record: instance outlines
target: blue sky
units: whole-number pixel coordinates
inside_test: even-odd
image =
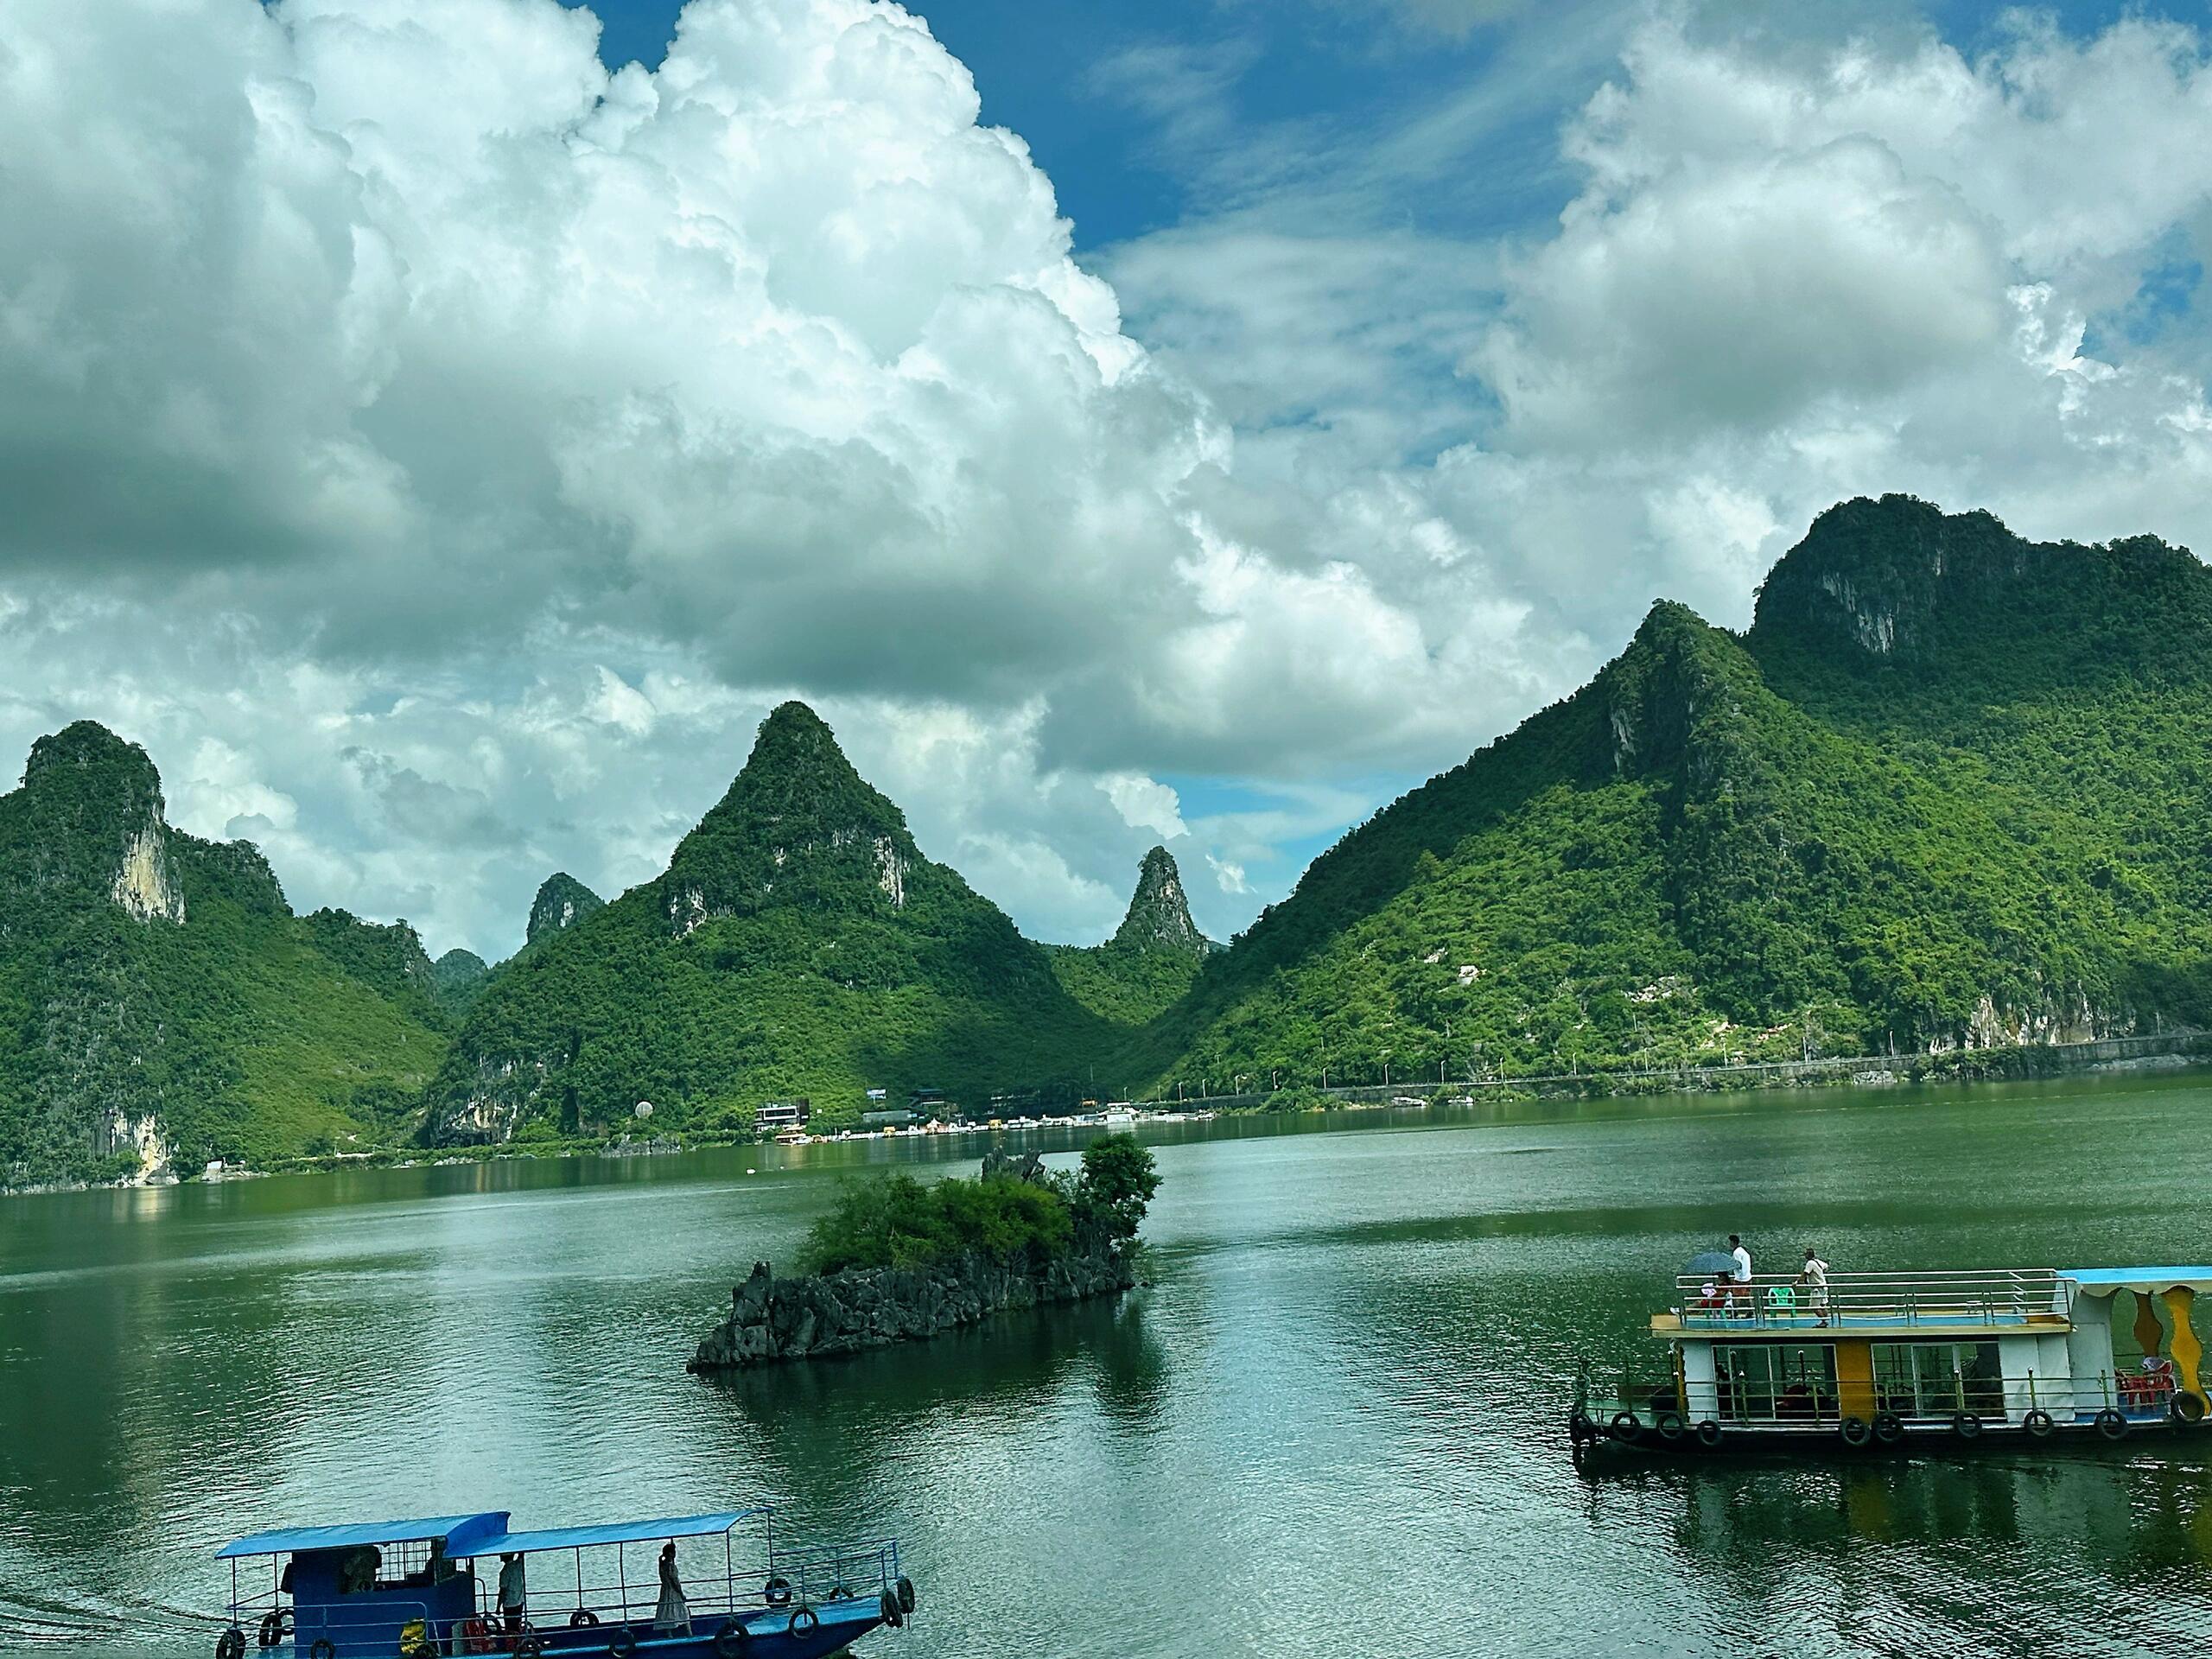
[[[1345,827],[1587,681],[1662,596],[1741,627],[1761,577],[1828,505],[1891,489],[1995,512],[2028,536],[2212,542],[2212,340],[2198,299],[2212,226],[2212,41],[2202,7],[2004,9],[1942,0],[1205,0],[1185,4],[944,0],[908,20],[855,0],[708,0],[666,79],[608,74],[662,61],[674,0],[604,0],[601,39],[558,0],[24,0],[0,87],[0,474],[12,484],[0,563],[0,750],[90,715],[148,745],[184,828],[264,845],[297,903],[416,920],[430,944],[505,956],[548,870],[613,892],[656,874],[785,696],[813,702],[918,836],[1039,938],[1094,941],[1112,930],[1146,845],[1166,841],[1210,932],[1240,929]]]

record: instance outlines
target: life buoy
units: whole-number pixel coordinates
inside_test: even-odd
[[[2169,1414],[2173,1421],[2184,1425],[2193,1426],[2202,1421],[2207,1414],[2207,1402],[2202,1395],[2190,1390],[2180,1390],[2173,1395],[2169,1404]]]
[[[2039,1408],[2032,1408],[2023,1416],[2022,1424],[2024,1431],[2033,1439],[2041,1440],[2048,1439],[2055,1430],[2055,1422],[2050,1414]]]
[[[903,1575],[895,1582],[894,1588],[902,1612],[911,1614],[915,1611],[917,1601],[915,1588],[910,1578]]]
[[[904,1621],[904,1614],[899,1605],[895,1593],[887,1591],[882,1594],[880,1603],[880,1618],[887,1628],[896,1629],[902,1627]]]
[[[1609,1431],[1614,1440],[1624,1444],[1634,1444],[1642,1437],[1643,1425],[1632,1411],[1624,1409],[1615,1414],[1611,1421]]]
[[[242,1629],[233,1624],[220,1634],[215,1645],[216,1659],[242,1659],[245,1649],[245,1639]]]
[[[572,1612],[568,1620],[569,1629],[596,1627],[601,1622],[597,1613],[580,1606]]]
[[[1877,1413],[1872,1421],[1872,1432],[1876,1440],[1885,1446],[1894,1446],[1904,1440],[1906,1432],[1903,1421],[1894,1413],[1885,1410]]]
[[[2129,1430],[2129,1421],[2115,1408],[2107,1407],[2098,1412],[2093,1421],[2097,1431],[2107,1440],[2116,1441],[2125,1438]]]
[[[1952,1432],[1958,1439],[1969,1440],[1978,1438],[1983,1431],[1983,1422],[1980,1416],[1972,1412],[1961,1411],[1955,1414],[1951,1421]]]
[[[1853,1447],[1864,1447],[1871,1442],[1873,1431],[1866,1421],[1856,1416],[1847,1416],[1840,1421],[1839,1427],[1840,1436],[1846,1445]]]
[[[789,1605],[792,1598],[792,1591],[789,1580],[780,1576],[770,1577],[764,1587],[764,1599],[771,1607],[780,1607]]]
[[[1679,1414],[1671,1410],[1660,1412],[1655,1417],[1654,1425],[1661,1439],[1670,1443],[1680,1442],[1686,1432],[1686,1424]]]
[[[734,1615],[717,1630],[713,1642],[713,1649],[718,1659],[737,1659],[744,1653],[749,1640],[749,1632]]]
[[[615,1659],[632,1659],[638,1649],[638,1637],[626,1625],[616,1628],[607,1644],[607,1652]]]
[[[791,1616],[788,1630],[791,1635],[809,1635],[819,1627],[820,1618],[810,1607],[802,1605],[795,1609]]]
[[[1697,1423],[1694,1433],[1700,1444],[1708,1448],[1716,1447],[1721,1443],[1723,1437],[1722,1427],[1716,1420],[1706,1419]]]

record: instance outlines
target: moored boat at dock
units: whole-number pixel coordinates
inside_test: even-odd
[[[1586,1376],[1578,1383],[1567,1427],[1576,1455],[1707,1453],[1732,1450],[1793,1452],[2069,1441],[2118,1442],[2138,1432],[2170,1433],[2191,1428],[2207,1415],[2191,1313],[2196,1296],[2212,1287],[2212,1267],[2012,1268],[1957,1272],[1828,1274],[1821,1284],[1770,1275],[1739,1281],[1691,1274],[1675,1281],[1675,1304],[1650,1318],[1649,1336],[1664,1348],[1663,1364],[1630,1370],[1611,1398],[1592,1396]],[[2124,1293],[2133,1304],[2130,1323],[2115,1330],[2115,1311]]]
[[[236,1539],[216,1554],[232,1567],[227,1622],[215,1645],[216,1659],[241,1659],[247,1650],[315,1659],[429,1659],[467,1654],[610,1656],[612,1659],[822,1659],[879,1627],[899,1628],[916,1606],[912,1584],[900,1571],[895,1541],[796,1551],[776,1544],[772,1507],[747,1510],[516,1532],[506,1511],[276,1529]],[[650,1550],[685,1540],[709,1548],[720,1538],[721,1573],[657,1571]],[[761,1556],[740,1560],[733,1535],[747,1522],[758,1527]],[[500,1595],[502,1567],[511,1561],[521,1605]]]

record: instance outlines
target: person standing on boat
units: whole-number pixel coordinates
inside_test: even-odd
[[[691,1627],[687,1600],[677,1574],[675,1543],[671,1541],[665,1544],[658,1560],[660,1592],[653,1627],[658,1634],[690,1634]]]
[[[526,1605],[525,1557],[518,1552],[501,1555],[502,1563],[498,1581],[498,1599],[506,1634],[518,1637],[524,1630]]]
[[[1732,1234],[1728,1238],[1730,1252],[1735,1265],[1730,1275],[1732,1284],[1736,1287],[1732,1293],[1732,1297],[1746,1313],[1751,1310],[1751,1295],[1750,1285],[1752,1275],[1751,1256],[1739,1236]]]
[[[1825,1327],[1829,1322],[1828,1263],[1819,1255],[1814,1248],[1807,1247],[1804,1252],[1804,1264],[1799,1275],[1799,1283],[1806,1290],[1808,1304],[1817,1316],[1819,1325]]]

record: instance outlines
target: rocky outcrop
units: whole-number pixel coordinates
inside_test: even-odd
[[[548,935],[563,931],[592,913],[606,907],[604,899],[566,872],[557,872],[541,885],[533,902],[526,925],[525,944],[533,944]]]
[[[1141,862],[1139,881],[1124,918],[1110,943],[1119,947],[1141,950],[1165,950],[1203,955],[1217,948],[1200,932],[1192,917],[1176,861],[1164,847],[1154,846]]]
[[[1134,1264],[1125,1251],[1103,1248],[1056,1258],[1038,1268],[972,1254],[925,1269],[850,1269],[833,1274],[777,1280],[768,1262],[757,1262],[747,1280],[734,1290],[731,1313],[701,1344],[686,1369],[696,1374],[850,1354],[899,1342],[924,1340],[950,1330],[981,1323],[1005,1312],[1117,1294],[1137,1283]]]

